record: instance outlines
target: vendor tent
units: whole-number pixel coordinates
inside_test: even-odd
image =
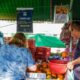
[[[42,47],[47,47],[60,48],[65,48],[65,44],[59,39],[57,37],[49,36],[41,34],[38,34],[34,35],[29,35],[27,36],[29,40],[30,39],[35,39],[35,46],[39,47],[44,46]]]

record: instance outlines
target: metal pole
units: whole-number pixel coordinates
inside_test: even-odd
[[[50,0],[50,18],[52,21],[52,3],[53,5],[52,1],[53,0]]]

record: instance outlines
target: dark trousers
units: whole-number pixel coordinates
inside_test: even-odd
[[[75,75],[74,76],[74,80],[79,80]]]

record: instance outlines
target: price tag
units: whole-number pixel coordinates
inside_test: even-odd
[[[34,78],[37,79],[46,79],[46,74],[44,73],[28,73],[29,77],[29,78],[34,79]]]

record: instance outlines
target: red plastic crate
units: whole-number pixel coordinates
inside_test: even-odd
[[[28,42],[28,47],[31,48],[35,48],[35,40],[31,39],[29,39]]]
[[[35,52],[36,56],[35,54],[36,60],[40,59],[43,60],[47,60],[47,59],[50,55],[51,49],[50,48],[42,47],[36,47],[36,54]]]

